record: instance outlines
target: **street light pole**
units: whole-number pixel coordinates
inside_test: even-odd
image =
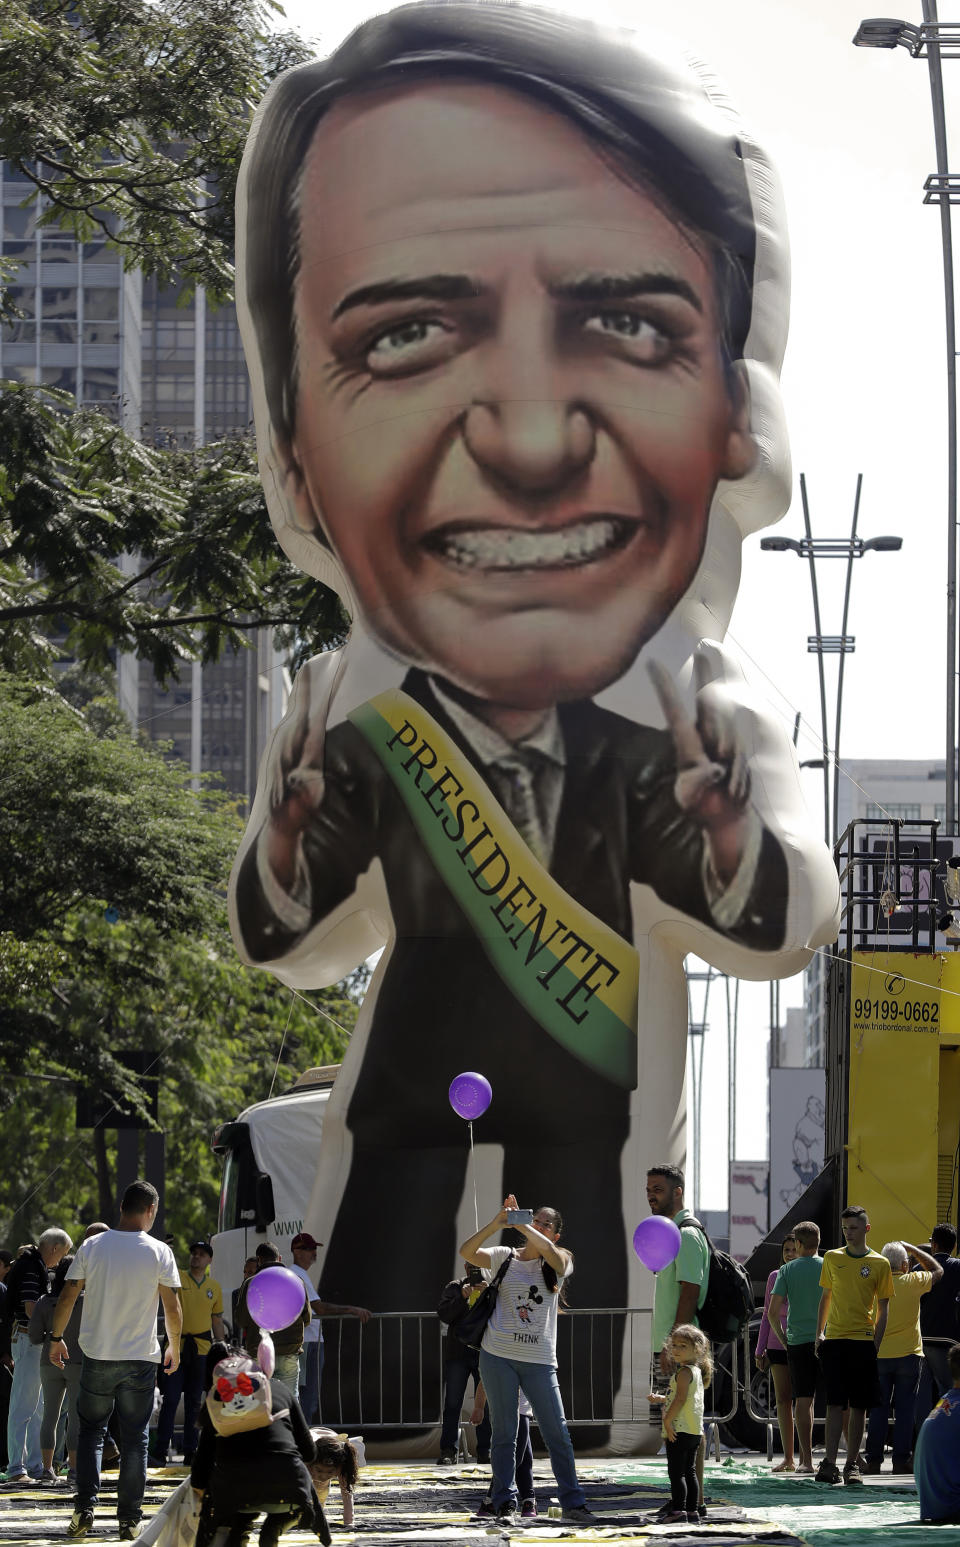
[[[824,833],[825,840],[829,843],[831,832],[830,814],[829,763],[829,747],[827,725],[827,710],[824,655],[815,559],[807,494],[805,474],[800,473],[800,482],[803,516],[808,553],[817,647],[816,651],[818,664],[821,717],[821,735],[823,755]]]
[[[838,838],[840,743],[843,691],[846,651],[842,650],[839,657],[834,746],[834,762],[832,828],[834,846]],[[863,475],[859,472],[857,482],[851,530],[851,543],[847,566],[841,632],[841,639],[846,639],[852,576]]]
[[[956,834],[958,801],[957,780],[957,414],[955,280],[952,238],[952,204],[960,200],[960,179],[949,174],[946,123],[941,64],[943,58],[960,58],[960,28],[955,24],[939,23],[936,0],[922,0],[923,22],[920,27],[896,18],[869,18],[861,22],[853,41],[856,46],[892,49],[902,45],[917,59],[926,55],[930,85],[937,172],[926,179],[924,203],[939,203],[944,281],[947,380],[948,456],[947,477],[947,632],[946,669],[945,834]]]
[[[945,826],[947,834],[953,835],[956,830],[956,722],[957,688],[956,675],[957,619],[956,578],[957,564],[957,405],[955,287],[952,241],[952,205],[948,166],[945,110],[939,40],[932,38],[926,47],[930,85],[937,167],[944,280],[947,379],[948,457],[947,636],[946,666],[947,684],[946,707]],[[925,23],[938,23],[936,0],[921,0]]]
[[[850,536],[846,538],[813,538],[805,474],[800,474],[800,485],[805,535],[799,540],[778,535],[761,539],[761,551],[792,552],[809,561],[816,634],[808,637],[808,652],[817,654],[820,695],[822,760],[817,760],[817,767],[822,764],[824,775],[824,839],[835,847],[838,837],[839,803],[839,751],[842,716],[845,655],[855,652],[855,638],[847,633],[852,577],[853,561],[872,551],[899,551],[903,544],[900,537],[884,536],[863,540],[857,533],[863,474],[858,474]],[[825,636],[822,631],[819,593],[816,566],[816,558],[846,558],[847,566],[841,635]],[[840,656],[836,702],[834,748],[831,756],[827,729],[828,717],[824,657],[828,653]],[[833,768],[832,811],[831,806],[830,773],[831,763]]]

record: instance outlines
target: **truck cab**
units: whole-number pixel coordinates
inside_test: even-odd
[[[233,1121],[224,1122],[214,1131],[213,1150],[223,1161],[217,1232],[213,1238],[215,1275],[227,1297],[240,1287],[245,1259],[253,1255],[258,1243],[270,1238],[289,1260],[289,1242],[303,1227],[303,1218],[316,1175],[326,1105],[340,1065],[313,1067],[302,1074],[287,1092],[248,1107]]]

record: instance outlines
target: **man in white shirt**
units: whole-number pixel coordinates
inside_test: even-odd
[[[300,1232],[291,1240],[292,1270],[304,1283],[312,1313],[312,1319],[304,1333],[303,1346],[300,1355],[299,1398],[308,1423],[320,1422],[319,1392],[323,1363],[323,1338],[321,1320],[323,1316],[356,1316],[364,1323],[370,1318],[370,1312],[362,1307],[334,1304],[321,1300],[310,1274],[315,1265],[320,1244],[309,1232]]]
[[[118,1482],[119,1540],[133,1541],[139,1533],[147,1460],[148,1427],[153,1405],[160,1348],[157,1333],[158,1293],[163,1305],[169,1344],[163,1366],[169,1374],[178,1368],[182,1319],[179,1274],[171,1248],[148,1234],[156,1215],[159,1199],[155,1188],[144,1180],[130,1183],[123,1196],[118,1226],[80,1244],[60,1296],[51,1329],[50,1361],[61,1367],[67,1357],[62,1335],[79,1293],[85,1290],[79,1341],[83,1357],[78,1403],[80,1429],[77,1456],[77,1492],[66,1536],[79,1540],[91,1531],[100,1483],[100,1469],[105,1428],[115,1406],[121,1431],[121,1458]]]

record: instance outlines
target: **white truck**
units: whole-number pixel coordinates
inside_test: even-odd
[[[316,1178],[324,1114],[339,1064],[308,1069],[287,1092],[246,1108],[235,1121],[223,1123],[214,1133],[213,1149],[224,1160],[217,1232],[214,1236],[214,1273],[227,1299],[241,1285],[244,1261],[253,1254],[259,1241],[274,1240],[289,1261],[289,1242],[303,1227],[303,1215]]]

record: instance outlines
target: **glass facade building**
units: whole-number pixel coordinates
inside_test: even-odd
[[[0,328],[0,378],[59,388],[117,420],[127,432],[160,445],[194,445],[248,431],[253,421],[250,390],[234,308],[210,308],[202,291],[185,301],[178,290],[124,269],[122,254],[102,240],[80,243],[55,226],[39,226],[42,207],[28,178],[8,165],[0,163],[0,237],[3,254],[18,264],[8,295],[19,314]],[[248,650],[226,655],[218,664],[201,668],[185,661],[179,682],[160,689],[149,666],[128,656],[117,659],[118,697],[129,718],[155,740],[167,742],[195,773],[218,771],[231,791],[252,801],[258,760],[268,736],[282,716],[290,681],[267,631],[260,630]]]

